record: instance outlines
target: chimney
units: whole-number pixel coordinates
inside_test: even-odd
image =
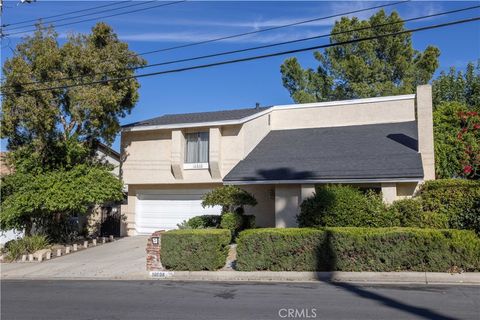
[[[421,155],[425,181],[435,179],[434,143],[433,132],[432,95],[432,89],[430,85],[422,85],[417,87],[416,100],[416,111],[418,135],[418,151]]]
[[[260,108],[260,104],[261,103],[257,102],[256,103],[255,109],[259,109]]]

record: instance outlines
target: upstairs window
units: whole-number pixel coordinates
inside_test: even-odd
[[[186,139],[185,160],[186,168],[192,168],[190,169],[200,168],[198,169],[208,168],[208,164],[209,144],[209,132],[197,132],[195,133],[186,133]]]

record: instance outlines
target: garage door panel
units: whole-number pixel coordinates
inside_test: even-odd
[[[202,200],[203,194],[150,194],[146,195],[140,195],[138,196],[140,200],[147,201],[151,201],[164,200],[169,201],[180,200],[184,200],[187,195],[189,200]]]
[[[209,214],[219,215],[221,211],[221,206],[210,208],[202,208],[201,203],[203,194],[209,190],[190,190],[162,191],[153,192],[146,194],[139,193],[137,196],[136,207],[136,225],[137,233],[142,234],[149,234],[157,230],[167,230],[176,229],[178,224],[195,216]]]

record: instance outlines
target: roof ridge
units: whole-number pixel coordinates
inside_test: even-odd
[[[272,107],[273,106],[266,106],[262,107],[256,107],[231,109],[227,109],[212,111],[201,111],[197,112],[177,113],[168,113],[158,117],[157,118],[165,116],[174,115],[174,116],[179,115],[183,115],[202,114],[208,113],[227,112],[237,111],[250,110],[261,110],[259,109],[265,110]]]
[[[122,126],[123,128],[136,126],[155,125],[164,122],[163,124],[177,124],[201,122],[210,122],[232,120],[239,120],[247,117],[270,109],[273,106],[266,106],[262,107],[245,108],[235,109],[227,109],[214,111],[194,112],[186,113],[166,114],[156,117],[138,121],[136,122],[127,124]],[[204,119],[211,117],[211,119]]]

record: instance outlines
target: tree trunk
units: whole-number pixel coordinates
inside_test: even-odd
[[[24,230],[25,236],[31,236],[33,224],[31,218],[28,218],[26,222],[25,221],[25,226]]]

